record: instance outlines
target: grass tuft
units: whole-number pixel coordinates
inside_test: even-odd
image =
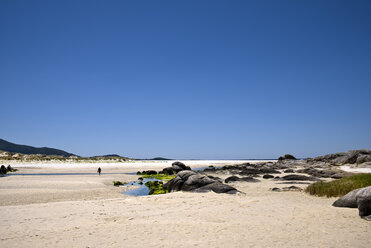
[[[119,186],[124,185],[124,183],[120,181],[113,181],[113,185],[118,187]]]
[[[312,195],[332,197],[337,197],[342,196],[346,194],[355,189],[371,186],[371,174],[359,174],[328,182],[317,182],[310,185],[306,188],[305,192],[306,192]]]

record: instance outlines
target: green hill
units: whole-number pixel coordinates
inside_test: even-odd
[[[0,139],[0,150],[14,153],[31,154],[55,155],[57,155],[65,157],[74,156],[74,154],[69,153],[65,151],[57,149],[45,147],[38,148],[30,146],[24,145],[15,144],[2,139]]]

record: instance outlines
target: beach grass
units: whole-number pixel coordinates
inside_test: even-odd
[[[342,196],[346,194],[355,189],[371,186],[371,174],[360,174],[347,177],[329,182],[317,182],[310,185],[304,191],[309,194],[318,196],[337,197]]]

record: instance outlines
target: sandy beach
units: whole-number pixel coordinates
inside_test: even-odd
[[[55,164],[49,165],[41,164],[16,165],[19,169],[16,174],[0,178],[0,247],[136,247],[146,245],[154,247],[339,247],[368,247],[371,240],[371,223],[359,218],[357,209],[335,208],[331,206],[336,198],[324,198],[311,196],[301,192],[271,192],[270,188],[283,186],[272,180],[263,180],[259,183],[235,182],[229,184],[242,192],[236,195],[209,193],[191,193],[179,192],[160,195],[135,197],[122,194],[122,192],[133,187],[114,187],[111,181],[118,180],[128,182],[136,180],[137,176],[130,173],[146,169],[160,169],[167,166],[168,162],[148,163],[129,166],[91,164],[87,165]],[[201,167],[207,164],[222,165],[231,161],[197,162],[184,161],[193,168]],[[99,165],[104,171],[100,177],[95,172]],[[67,173],[83,173],[74,175],[64,175]]]

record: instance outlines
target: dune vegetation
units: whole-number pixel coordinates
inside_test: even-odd
[[[306,188],[305,192],[306,192],[312,195],[332,197],[337,197],[342,196],[346,194],[355,189],[371,186],[371,174],[368,174],[360,174],[347,177],[329,182],[317,182],[310,185]]]

